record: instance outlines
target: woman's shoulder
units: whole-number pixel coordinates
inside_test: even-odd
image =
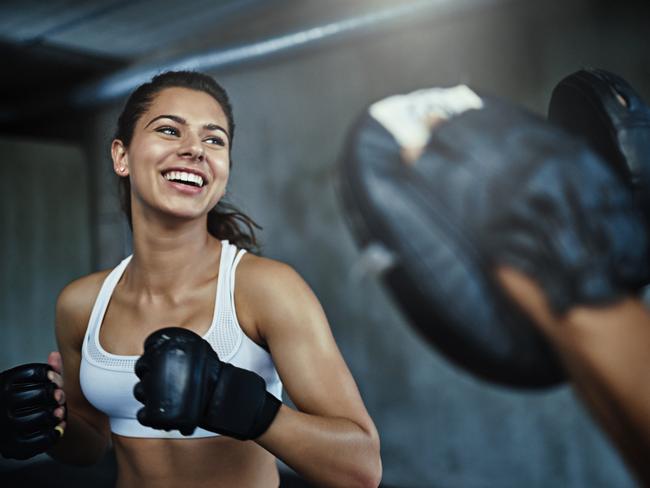
[[[292,266],[281,261],[260,256],[250,253],[246,253],[243,257],[237,269],[237,282],[242,285],[247,289],[252,289],[261,292],[273,293],[279,287],[294,286],[304,282],[301,277]]]
[[[269,317],[277,314],[296,313],[305,308],[318,305],[318,301],[310,287],[295,269],[288,264],[277,260],[246,254],[242,260],[237,271],[237,293],[242,300],[248,303],[258,317]]]
[[[324,311],[317,297],[305,280],[290,265],[280,261],[252,255],[245,255],[240,264],[242,269],[238,269],[235,294],[238,317],[248,326],[248,330],[254,330],[261,341],[269,345],[272,339],[279,340],[289,337],[296,338],[298,334],[317,334],[317,330],[327,330],[328,324]]]
[[[57,323],[66,324],[86,324],[89,317],[96,298],[105,279],[111,270],[109,269],[92,273],[74,280],[66,285],[61,291],[57,299],[56,306]]]

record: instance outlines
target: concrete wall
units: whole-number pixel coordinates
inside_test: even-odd
[[[603,27],[579,15],[581,9],[534,11],[512,8],[429,24],[424,23],[411,30],[376,35],[371,38],[252,69],[218,75],[233,95],[239,129],[235,143],[235,165],[230,188],[232,198],[264,226],[265,254],[293,264],[311,284],[324,305],[341,348],[359,384],[368,407],[380,430],[386,483],[398,486],[486,487],[491,486],[627,486],[633,485],[619,458],[588,417],[567,387],[540,393],[513,393],[484,384],[454,369],[418,339],[380,284],[371,279],[359,282],[349,274],[359,256],[343,219],[343,212],[335,191],[335,170],[346,131],[362,108],[377,98],[422,87],[466,82],[482,90],[509,98],[543,113],[553,85],[563,76],[587,64],[606,67],[626,75],[645,91],[650,87],[647,71],[640,69],[648,54],[642,50],[647,43],[631,46],[639,60],[629,53],[629,19]]]
[[[370,36],[233,71],[213,73],[231,92],[238,126],[229,199],[263,225],[264,254],[292,264],[310,284],[323,303],[338,342],[381,434],[385,484],[408,487],[569,486],[630,486],[634,485],[616,452],[591,421],[568,387],[533,393],[514,392],[484,384],[449,365],[419,339],[380,284],[372,278],[360,280],[349,273],[359,258],[336,193],[336,167],[346,132],[364,106],[380,97],[424,87],[465,82],[481,90],[506,97],[543,113],[553,84],[565,75],[587,64],[619,71],[648,96],[650,89],[648,39],[641,17],[625,8],[610,13],[607,22],[591,15],[588,3],[576,1],[568,3],[551,2],[542,8],[523,1],[462,17],[423,20],[409,28],[382,31]],[[115,188],[107,157],[109,140],[118,106],[99,112],[90,122],[84,148],[89,161],[88,176],[89,201],[80,184],[61,177],[67,192],[53,192],[67,197],[45,205],[40,197],[53,194],[19,187],[3,177],[3,219],[17,201],[30,220],[45,213],[29,205],[56,208],[58,227],[83,220],[88,202],[93,226],[70,225],[55,243],[47,240],[49,232],[17,238],[7,254],[16,257],[7,266],[19,266],[23,255],[38,256],[42,249],[49,249],[48,259],[18,293],[11,290],[22,274],[14,267],[3,273],[2,294],[13,293],[15,311],[5,317],[3,300],[1,325],[13,342],[1,344],[3,365],[30,359],[40,354],[12,351],[16,344],[28,341],[28,335],[16,325],[21,309],[33,309],[28,295],[51,304],[57,287],[80,271],[114,265],[128,249],[128,236],[115,201]],[[29,319],[43,330],[37,349],[44,351],[50,348],[49,315]],[[66,250],[64,240],[75,242],[75,254],[53,259],[53,249]],[[45,292],[34,287],[44,269],[53,277]]]
[[[77,147],[32,140],[0,139],[0,167],[2,176],[0,180],[0,302],[0,371],[22,362],[45,362],[49,352],[56,349],[54,335],[54,305],[58,293],[66,283],[91,271],[90,227],[87,186],[87,165],[81,149]]]

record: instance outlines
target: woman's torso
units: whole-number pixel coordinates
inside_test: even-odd
[[[278,486],[278,476],[274,457],[252,441],[243,442],[197,429],[194,439],[188,439],[175,432],[169,433],[145,428],[135,421],[135,411],[141,406],[132,396],[132,387],[137,380],[133,372],[133,364],[141,353],[144,340],[151,332],[166,326],[181,326],[194,331],[208,340],[223,360],[257,372],[264,377],[272,393],[281,397],[281,384],[267,352],[255,344],[262,342],[253,327],[238,321],[234,303],[234,282],[236,265],[241,256],[234,247],[224,241],[221,245],[221,252],[207,259],[204,276],[190,292],[170,300],[153,300],[144,307],[142,302],[135,303],[120,283],[128,262],[108,276],[94,306],[84,341],[80,379],[87,399],[110,417],[113,441],[118,462],[118,486],[143,488],[149,486]]]

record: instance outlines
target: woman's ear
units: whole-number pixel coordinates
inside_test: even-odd
[[[111,152],[113,163],[113,167],[116,174],[121,177],[125,177],[129,175],[128,156],[127,151],[125,146],[122,141],[118,139],[113,139],[111,146]]]

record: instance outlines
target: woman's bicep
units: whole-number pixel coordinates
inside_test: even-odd
[[[259,328],[270,349],[274,362],[289,396],[298,409],[306,413],[331,417],[343,417],[352,420],[365,430],[372,431],[374,427],[361,398],[358,388],[337,346],[324,312],[317,298],[307,284],[289,266],[277,270],[278,275],[273,277],[276,285],[269,288],[270,295],[263,300],[263,308]]]
[[[109,434],[108,422],[106,416],[91,405],[83,394],[80,383],[81,351],[89,312],[85,310],[87,306],[81,297],[74,295],[75,290],[64,289],[57,301],[56,314],[56,337],[58,349],[63,363],[63,372],[64,390],[69,414],[75,415],[83,420],[98,433],[108,438]]]

